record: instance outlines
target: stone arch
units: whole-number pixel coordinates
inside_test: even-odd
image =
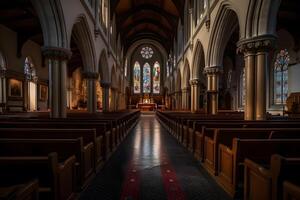
[[[38,15],[41,25],[43,34],[44,44],[45,47],[54,47],[67,48],[69,47],[69,43],[67,35],[65,20],[62,7],[61,2],[60,0],[31,0],[32,3]]]
[[[226,46],[231,36],[237,27],[241,27],[239,25],[239,19],[237,13],[230,4],[224,2],[224,3],[220,5],[216,18],[216,19],[213,25],[212,30],[209,41],[207,59],[207,67],[222,67],[223,57]]]
[[[181,91],[181,73],[179,69],[178,68],[176,75],[175,92],[177,92]]]
[[[86,17],[83,15],[79,15],[81,16],[78,16],[73,26],[72,35],[74,38],[74,40],[77,45],[83,61],[83,65],[84,70],[90,72],[94,72],[96,71],[95,66],[96,66],[95,57],[95,51],[94,44],[90,30],[88,24]]]
[[[182,87],[185,88],[189,87],[190,83],[189,84],[190,78],[190,65],[187,59],[185,62],[185,64],[183,70],[183,78]]]
[[[203,71],[205,67],[205,59],[204,50],[202,45],[200,41],[197,41],[196,48],[195,52],[194,53],[192,67],[192,78],[195,79],[199,79],[203,82],[205,82],[205,77],[203,75]]]
[[[281,0],[250,0],[247,13],[246,28],[246,38],[256,37],[259,36],[268,34],[269,35],[276,35],[277,14],[280,6]]]
[[[116,68],[114,64],[111,69],[111,85],[113,88],[117,88],[118,86],[118,81],[117,76],[118,78]]]
[[[98,68],[100,75],[101,81],[105,83],[110,83],[111,80],[110,79],[109,73],[108,62],[107,55],[105,49],[103,49],[100,56],[99,63],[99,70]]]

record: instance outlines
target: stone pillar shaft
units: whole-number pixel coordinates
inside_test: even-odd
[[[49,70],[49,98],[51,111],[50,118],[67,118],[67,113],[66,111],[67,107],[67,82],[66,84],[67,78],[67,60],[71,58],[71,53],[69,50],[61,48],[46,47],[42,49],[45,56]]]
[[[265,52],[258,52],[257,55],[256,77],[256,120],[265,120],[266,118],[266,78],[267,58],[267,53]]]
[[[245,116],[245,120],[266,120],[266,78],[268,66],[268,53],[275,45],[276,38],[271,35],[265,35],[261,36],[240,41],[239,40],[238,47],[238,51],[245,55],[245,67],[246,89]]]
[[[96,113],[97,109],[97,104],[96,87],[96,81],[98,80],[99,76],[99,74],[98,73],[88,72],[84,72],[83,75],[85,79],[86,77],[87,83],[87,88],[88,93],[87,104],[88,112],[91,113]]]
[[[245,55],[245,90],[246,88],[245,95],[245,110],[244,108],[245,116],[245,120],[254,120],[255,118],[254,108],[255,106],[255,55],[251,53],[252,54],[249,53]]]
[[[191,91],[191,112],[194,113],[198,111],[199,109],[199,94],[200,96],[199,91],[200,91],[199,80],[197,79],[192,79],[191,81],[190,79]]]
[[[208,87],[207,94],[208,95],[207,98],[208,102],[207,103],[207,113],[209,114],[216,115],[218,112],[218,98],[219,80],[219,73],[221,73],[220,67],[206,67],[204,72],[206,73],[207,77],[207,89]]]

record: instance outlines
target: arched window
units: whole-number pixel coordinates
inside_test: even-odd
[[[32,80],[36,79],[36,71],[33,63],[31,58],[30,57],[26,57],[25,59],[24,68],[24,74],[27,80]]]
[[[6,66],[4,57],[0,51],[0,77],[5,76],[5,73],[7,69]]]
[[[151,91],[151,68],[149,64],[150,63],[145,63],[143,67],[143,93],[150,93]]]
[[[274,102],[276,105],[280,105],[285,104],[288,94],[288,67],[290,58],[287,50],[285,49],[286,50],[281,50],[277,55],[274,67]]]
[[[134,93],[137,94],[141,92],[141,70],[139,62],[135,62],[134,67],[133,74],[134,72]]]
[[[153,76],[152,74],[153,80],[153,93],[158,94],[160,93],[160,65],[158,61],[156,61],[153,68]]]

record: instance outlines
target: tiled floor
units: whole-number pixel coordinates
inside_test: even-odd
[[[95,199],[100,200],[138,199],[145,200],[180,200],[184,199],[199,200],[225,200],[230,199],[226,194],[184,148],[180,146],[174,138],[168,134],[164,128],[159,124],[154,115],[142,115],[140,121],[100,173],[96,177],[89,187],[80,195],[80,199],[85,200]]]

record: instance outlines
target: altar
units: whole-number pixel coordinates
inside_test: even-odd
[[[153,111],[157,109],[157,104],[155,103],[138,103],[137,106],[137,108],[143,111]]]

